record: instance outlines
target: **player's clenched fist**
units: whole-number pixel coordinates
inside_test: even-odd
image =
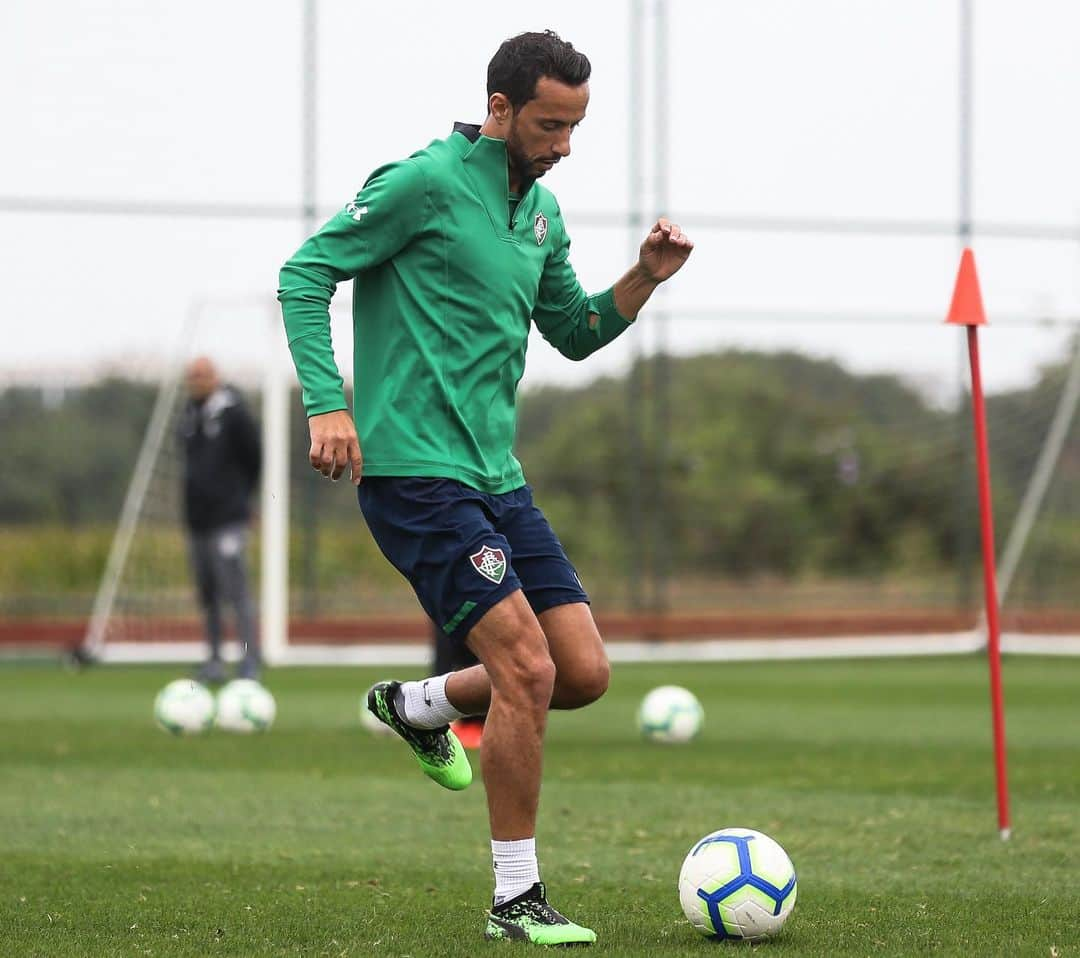
[[[639,251],[639,265],[653,281],[658,283],[666,280],[679,270],[689,257],[694,245],[678,224],[672,223],[661,216],[651,228]]]
[[[338,480],[348,464],[350,468],[350,476],[354,485],[360,484],[362,471],[362,456],[354,423],[348,412],[344,410],[329,412],[309,417],[309,428],[311,439],[309,459],[312,468],[333,481]]]

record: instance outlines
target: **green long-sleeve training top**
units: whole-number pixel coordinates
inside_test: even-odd
[[[505,493],[525,484],[522,470],[512,451],[516,422],[516,391],[523,372],[531,322],[563,355],[578,361],[619,336],[629,324],[616,310],[612,288],[591,297],[583,290],[568,260],[570,243],[555,196],[537,182],[528,183],[521,197],[510,195],[505,141],[480,135],[478,127],[456,124],[452,134],[405,159],[376,169],[354,200],[311,237],[281,269],[278,297],[308,416],[347,408],[330,338],[329,305],[338,283],[353,279],[354,414],[367,476],[450,477],[487,493]]]

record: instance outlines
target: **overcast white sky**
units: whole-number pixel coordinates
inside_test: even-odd
[[[192,302],[210,301],[200,340],[228,366],[251,366],[267,349],[257,312],[231,303],[273,298],[279,266],[302,240],[301,224],[287,220],[85,215],[74,211],[82,200],[240,203],[271,207],[300,203],[302,0],[9,0],[0,6],[0,73],[6,138],[0,155],[1,373],[16,368],[79,370],[168,354]],[[668,213],[682,215],[955,220],[957,213],[957,1],[945,0],[669,0]],[[628,142],[629,118],[651,125],[651,102],[628,103],[628,1],[551,0],[543,4],[319,1],[318,201],[326,210],[348,201],[373,167],[447,134],[454,119],[481,120],[486,62],[503,37],[551,26],[589,55],[594,68],[589,116],[575,137],[574,155],[544,180],[559,197],[574,239],[573,260],[586,287],[603,289],[629,264],[630,239],[625,229],[587,225],[589,214],[624,212],[630,201]],[[639,327],[589,364],[571,365],[541,343],[532,346],[527,381],[580,379],[622,366],[634,349],[654,347],[661,335],[680,352],[729,345],[801,348],[859,369],[900,371],[939,392],[957,379],[958,334],[941,326],[959,259],[956,238],[833,236],[697,229],[695,256],[657,304],[676,317],[665,327],[654,308]],[[975,0],[975,223],[1042,224],[1080,230],[1080,5],[1068,0]],[[983,335],[986,383],[991,390],[1026,382],[1040,363],[1063,354],[1069,327],[1009,322],[1041,315],[1080,317],[1080,245],[1076,240],[1026,241],[976,237],[975,248],[992,328]],[[71,203],[54,214],[13,212],[1,203],[21,197]],[[641,204],[654,209],[652,145],[645,150]],[[648,83],[650,57],[635,67]]]

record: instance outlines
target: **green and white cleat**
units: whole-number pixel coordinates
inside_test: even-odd
[[[526,892],[491,909],[483,937],[488,940],[520,940],[547,946],[585,946],[593,944],[596,940],[595,932],[571,922],[547,902],[545,885],[538,881]]]
[[[446,725],[436,729],[422,729],[408,725],[399,715],[393,702],[401,683],[394,681],[376,683],[368,692],[367,709],[377,718],[403,739],[411,748],[424,774],[447,789],[460,790],[465,788],[472,782],[472,769],[465,751],[455,735]]]

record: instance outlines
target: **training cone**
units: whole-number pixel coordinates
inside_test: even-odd
[[[973,326],[985,325],[987,322],[977,275],[973,251],[966,247],[963,252],[952,299],[945,323],[954,325]]]

